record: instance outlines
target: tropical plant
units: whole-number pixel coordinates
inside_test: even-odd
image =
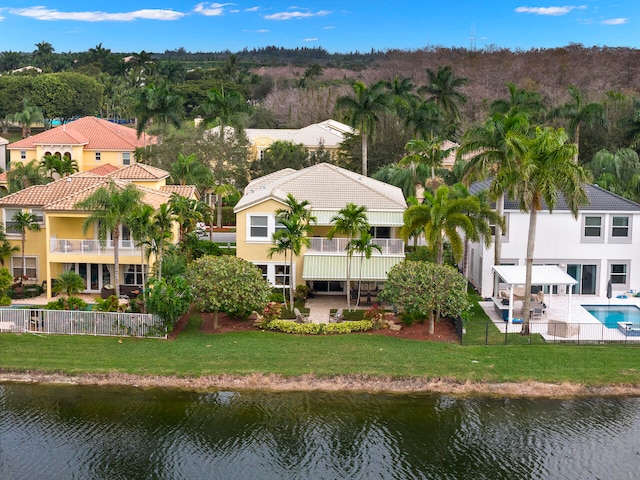
[[[22,138],[28,138],[31,134],[31,127],[36,123],[44,122],[44,116],[41,108],[30,104],[28,98],[23,98],[23,107],[21,111],[7,116],[7,120],[18,124],[22,129]]]
[[[14,193],[34,185],[43,185],[49,183],[50,179],[43,175],[36,160],[33,160],[28,163],[15,162],[7,173],[7,180],[9,188],[9,193]]]
[[[200,113],[204,116],[203,124],[205,127],[218,126],[221,133],[222,139],[226,133],[225,130],[226,126],[238,127],[242,126],[244,115],[250,114],[252,109],[240,92],[234,90],[225,92],[224,88],[218,89],[213,88],[207,92],[207,96],[200,109]]]
[[[368,176],[368,145],[369,137],[375,133],[375,128],[380,113],[389,109],[389,97],[384,87],[384,83],[379,82],[367,87],[365,83],[356,80],[353,85],[354,96],[350,95],[339,97],[336,102],[336,108],[345,112],[344,116],[350,125],[359,131],[362,139],[362,175]]]
[[[514,83],[507,81],[507,87],[509,95],[509,99],[498,99],[492,102],[490,106],[490,112],[492,115],[496,113],[507,115],[523,114],[532,119],[538,119],[543,113],[545,106],[544,102],[540,93],[520,88]]]
[[[79,294],[86,289],[86,280],[74,271],[65,271],[58,275],[52,289],[56,293],[65,293],[69,297]]]
[[[28,278],[26,273],[25,247],[27,231],[31,231],[36,232],[41,230],[36,216],[32,213],[28,212],[16,212],[12,218],[12,225],[8,228],[20,234],[21,238],[22,266],[22,275],[19,282],[21,286],[24,278]]]
[[[360,237],[352,240],[348,248],[355,254],[360,255],[360,263],[358,281],[358,292],[356,306],[359,306],[362,278],[362,273],[365,259],[369,260],[373,254],[374,249],[375,250],[382,254],[382,248],[373,242],[373,238],[369,231],[362,230],[360,233]]]
[[[329,231],[327,236],[331,240],[336,234],[345,235],[348,240],[346,248],[346,292],[348,309],[351,310],[351,262],[354,251],[351,247],[353,240],[364,232],[369,230],[369,226],[366,213],[366,207],[362,206],[358,206],[353,203],[349,203],[344,207],[331,220],[332,226]]]
[[[467,79],[462,77],[456,77],[453,72],[451,66],[441,66],[435,72],[427,68],[428,83],[417,91],[427,95],[427,100],[435,103],[444,116],[447,123],[451,125],[457,124],[460,119],[459,105],[465,105],[467,98],[458,90],[469,82]]]
[[[218,329],[218,313],[222,312],[245,319],[254,311],[262,311],[268,303],[271,295],[271,287],[264,279],[261,272],[254,264],[237,257],[225,255],[220,257],[206,256],[192,262],[187,273],[188,284],[193,288],[195,307],[205,312],[214,312],[213,328]]]
[[[435,330],[435,318],[434,313],[438,310],[443,316],[455,317],[460,316],[469,309],[470,305],[466,291],[467,285],[466,279],[452,267],[425,262],[405,261],[396,265],[390,270],[383,289],[378,296],[383,301],[396,306],[401,311],[417,318],[429,318],[429,334],[433,334]]]
[[[169,279],[160,279],[150,278],[148,284],[148,288],[145,292],[145,304],[148,312],[160,316],[162,319],[167,332],[171,332],[182,315],[187,312],[193,299],[193,293],[191,287],[185,279],[181,276],[176,276]]]
[[[182,97],[174,93],[173,89],[166,83],[162,83],[158,85],[152,83],[139,90],[134,106],[134,112],[137,118],[136,133],[137,131],[138,138],[152,121],[160,125],[173,124],[176,128],[180,127],[184,110]]]
[[[148,247],[151,243],[154,227],[154,209],[150,205],[140,203],[131,211],[125,222],[129,228],[132,237],[140,248],[141,259],[142,287],[144,292],[146,288],[146,281],[147,261],[149,257]]]
[[[640,158],[635,150],[624,148],[612,153],[604,149],[597,152],[592,161],[585,166],[591,171],[597,185],[616,194],[629,199],[637,203],[640,201]]]
[[[4,224],[0,223],[0,266],[5,267],[5,260],[13,254],[20,251],[19,247],[10,244],[6,237],[5,228]]]
[[[427,140],[414,138],[407,143],[405,148],[408,154],[400,160],[399,165],[408,167],[414,170],[419,165],[423,164],[429,166],[431,173],[431,178],[434,179],[436,169],[441,167],[444,159],[451,153],[452,149],[450,148],[447,149],[443,148],[443,139],[437,137],[433,137]]]
[[[203,221],[208,206],[203,202],[192,198],[188,198],[178,194],[174,193],[170,196],[169,204],[170,210],[179,224],[179,242],[183,243],[188,233],[194,231],[198,223]]]
[[[590,175],[573,161],[577,148],[575,144],[567,143],[568,137],[563,129],[556,129],[549,127],[537,127],[534,136],[516,135],[511,141],[522,144],[523,155],[518,163],[498,172],[497,184],[515,185],[514,191],[522,212],[529,212],[529,224],[526,257],[525,291],[530,293],[537,220],[537,214],[545,205],[549,212],[553,211],[557,203],[559,194],[562,194],[567,205],[577,219],[579,206],[588,203],[583,183],[590,181]],[[522,334],[529,334],[530,306],[530,295],[525,295],[523,310],[523,320]]]
[[[76,205],[76,209],[85,210],[91,212],[85,219],[83,223],[83,235],[87,233],[90,227],[95,226],[97,229],[98,237],[102,245],[106,244],[109,234],[113,242],[114,256],[114,277],[113,282],[116,296],[120,296],[119,246],[122,226],[127,225],[131,211],[135,210],[141,201],[142,193],[134,184],[120,185],[111,180],[106,187],[102,186]]]
[[[0,270],[0,306],[4,306],[11,305],[12,302],[11,298],[7,294],[8,289],[9,289],[13,282],[13,276],[7,268],[2,267]]]
[[[147,256],[154,255],[155,259],[154,270],[157,278],[162,279],[164,254],[168,247],[172,237],[173,217],[169,204],[161,204],[159,208],[155,213],[149,238],[149,242],[147,250]]]

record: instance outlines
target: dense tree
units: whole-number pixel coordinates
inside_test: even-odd
[[[33,213],[25,212],[16,212],[13,216],[11,225],[9,229],[20,234],[21,240],[22,264],[22,275],[19,282],[22,286],[23,280],[27,278],[26,271],[26,262],[25,257],[26,255],[25,248],[27,232],[30,231],[35,232],[40,231],[40,225],[38,222],[37,218]]]
[[[142,192],[133,184],[128,184],[124,187],[115,183],[114,181],[110,181],[108,186],[99,188],[83,200],[76,204],[76,208],[80,210],[86,210],[90,212],[83,222],[83,233],[86,234],[91,226],[97,229],[98,237],[101,243],[106,244],[109,235],[113,243],[114,255],[114,277],[113,281],[116,297],[121,296],[119,287],[120,279],[119,251],[122,226],[127,224],[130,214],[141,203]]]
[[[614,153],[604,150],[597,152],[592,161],[585,166],[591,173],[597,185],[623,197],[627,198],[635,202],[640,202],[640,160],[637,152],[631,149],[620,149]]]
[[[280,170],[286,168],[300,169],[311,165],[311,161],[309,152],[303,144],[298,144],[288,141],[275,141],[264,151],[263,158],[254,160],[251,165],[250,170],[251,178],[257,178]]]
[[[173,276],[167,279],[157,279],[153,278],[149,280],[148,287],[145,291],[145,304],[148,312],[160,316],[162,319],[167,332],[171,332],[175,326],[179,318],[188,311],[193,299],[193,294],[190,286],[183,276]]]
[[[137,118],[137,122],[136,131],[139,138],[143,132],[153,121],[160,127],[170,124],[178,128],[180,127],[183,115],[183,101],[181,97],[173,92],[173,88],[166,83],[157,84],[150,84],[140,90],[138,93],[134,108],[134,112]]]
[[[201,106],[200,111],[203,116],[203,123],[205,127],[218,126],[220,131],[224,132],[226,127],[230,126],[236,128],[242,127],[245,116],[251,112],[251,108],[240,92],[221,89],[219,90],[214,88],[209,91],[205,100]]]
[[[350,95],[339,97],[336,103],[336,108],[344,112],[344,116],[350,125],[354,128],[358,130],[362,140],[362,175],[368,176],[368,143],[369,137],[373,135],[381,112],[386,111],[389,107],[389,97],[384,87],[384,83],[379,82],[367,87],[365,83],[358,81],[353,84],[353,96]]]
[[[194,292],[194,306],[202,311],[214,313],[214,329],[218,328],[218,313],[222,312],[245,319],[254,311],[262,311],[268,303],[271,295],[271,287],[264,279],[260,270],[253,264],[240,258],[227,255],[217,256],[206,256],[192,262],[187,273],[187,279]]]
[[[20,251],[19,247],[12,245],[8,240],[6,236],[5,228],[4,224],[0,224],[0,266],[4,267],[6,259],[15,253]]]
[[[23,101],[22,110],[13,114],[8,115],[7,118],[9,122],[17,123],[22,128],[22,139],[31,136],[31,127],[36,123],[44,122],[44,118],[42,110],[40,107],[30,104],[28,99],[24,98]]]
[[[49,183],[50,180],[42,174],[40,167],[36,160],[33,160],[26,164],[18,162],[13,164],[7,174],[7,180],[9,188],[9,193],[14,193],[34,185],[43,185]]]

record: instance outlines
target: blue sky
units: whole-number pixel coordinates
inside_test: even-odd
[[[435,46],[484,48],[491,45],[515,49],[546,48],[577,43],[585,45],[640,47],[640,0],[583,0],[577,3],[531,0],[473,0],[353,1],[293,2],[277,0],[225,3],[189,1],[119,1],[93,2],[70,0],[15,0],[5,6],[0,3],[0,52],[9,50],[31,52],[39,41],[50,42],[57,52],[84,51],[100,43],[115,52],[161,52],[182,47],[191,52],[203,51],[236,50],[272,45],[288,47],[320,46],[332,52],[369,51],[373,49],[413,49]]]

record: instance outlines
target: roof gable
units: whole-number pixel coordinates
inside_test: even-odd
[[[166,171],[159,168],[144,164],[139,163],[135,163],[128,166],[115,170],[107,175],[112,178],[131,180],[161,180],[169,177],[169,172]]]

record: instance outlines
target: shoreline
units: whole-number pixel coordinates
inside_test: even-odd
[[[640,396],[640,385],[614,385],[586,386],[567,382],[559,383],[546,383],[533,381],[496,383],[480,382],[460,382],[450,379],[398,379],[362,376],[340,376],[328,378],[306,375],[298,377],[284,377],[277,375],[252,374],[246,376],[216,375],[193,378],[172,376],[147,376],[117,373],[69,375],[57,373],[31,372],[0,372],[0,383],[21,383],[88,386],[124,386],[147,389],[161,388],[196,391],[217,390],[243,390],[273,392],[293,392],[308,391],[405,394],[429,393],[461,396],[472,395],[515,398],[535,398],[562,399],[582,397],[611,397]]]

